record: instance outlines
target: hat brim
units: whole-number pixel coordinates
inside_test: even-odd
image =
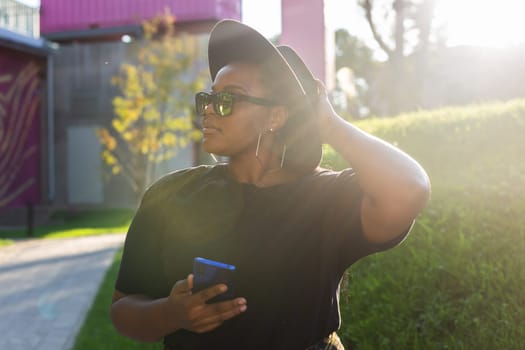
[[[288,46],[284,45],[278,45],[277,48],[288,64],[293,70],[295,75],[298,79],[300,83],[302,88],[309,100],[313,108],[315,108],[317,104],[319,94],[317,81],[313,74],[306,65],[302,59],[296,51],[292,48]]]
[[[306,94],[298,78],[286,60],[276,46],[254,29],[246,25],[234,20],[222,20],[215,25],[211,32],[208,45],[208,58],[210,74],[213,82],[220,69],[229,64],[235,62],[249,62],[258,63],[271,62],[273,69],[277,71],[289,83],[287,87],[292,96],[301,96]]]

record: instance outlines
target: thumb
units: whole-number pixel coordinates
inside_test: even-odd
[[[188,287],[191,291],[193,288],[193,284],[194,276],[193,274],[189,274],[186,280],[188,285]]]
[[[177,281],[174,285],[172,289],[172,292],[178,294],[191,294],[191,292],[193,285],[193,276],[191,273],[186,279]]]

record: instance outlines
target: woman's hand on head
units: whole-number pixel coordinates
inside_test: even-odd
[[[169,312],[172,317],[177,329],[182,328],[197,333],[204,333],[212,330],[220,326],[223,322],[240,314],[247,309],[245,298],[237,298],[232,300],[210,304],[206,304],[206,301],[225,292],[227,287],[222,284],[216,285],[193,294],[192,292],[193,284],[193,275],[189,275],[186,279],[175,283],[168,298],[168,304]]]
[[[318,102],[317,109],[319,128],[321,140],[324,143],[330,143],[330,135],[332,134],[332,130],[337,127],[337,122],[341,120],[341,118],[335,111],[328,97],[327,93],[326,88],[323,83],[319,80],[317,80],[318,92]]]

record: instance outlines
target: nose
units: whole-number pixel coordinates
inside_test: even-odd
[[[194,122],[195,127],[197,124],[199,129],[203,127],[205,120],[209,119],[213,116],[215,116],[213,107],[210,101],[210,103],[204,106],[204,109],[202,114],[197,116],[197,121]]]
[[[214,115],[215,115],[215,112],[212,103],[212,101],[209,102],[209,103],[204,106],[203,117],[207,117],[209,114]]]

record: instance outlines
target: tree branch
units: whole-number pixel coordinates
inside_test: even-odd
[[[378,32],[372,17],[372,0],[362,0],[360,3],[361,7],[365,10],[365,15],[370,28],[372,32],[374,38],[381,48],[387,54],[389,58],[394,54],[394,50],[388,46]]]

